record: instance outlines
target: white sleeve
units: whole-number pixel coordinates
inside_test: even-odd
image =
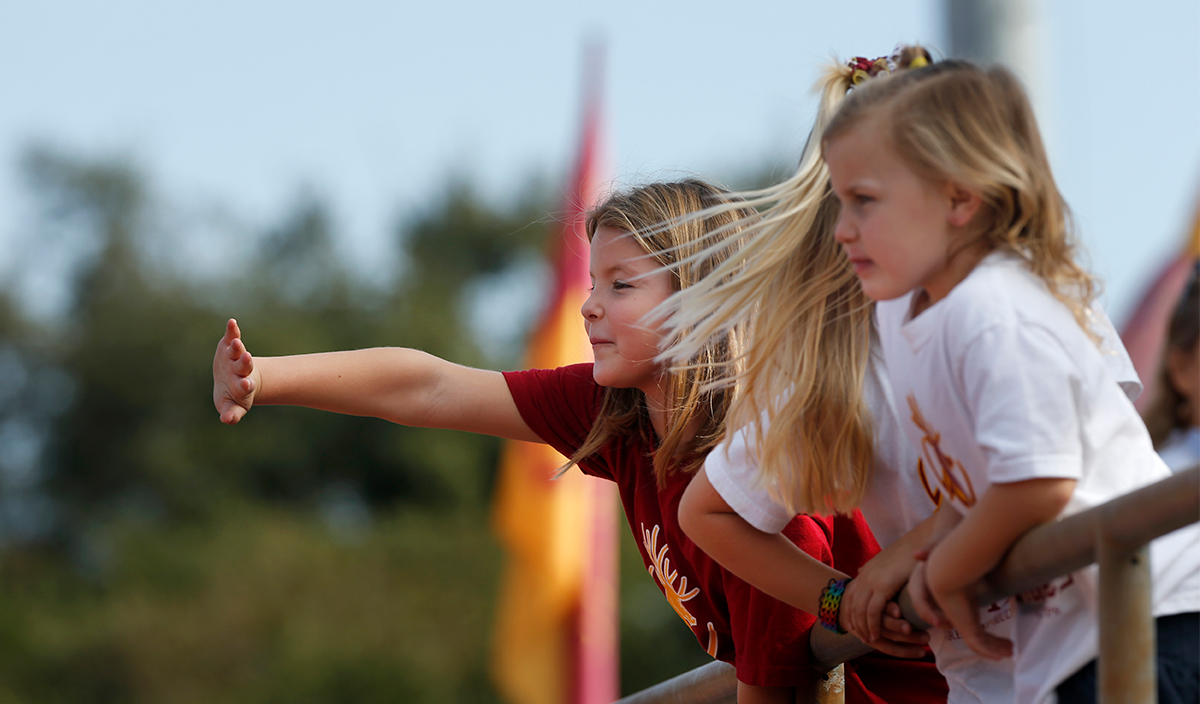
[[[996,326],[979,335],[965,350],[961,377],[968,407],[972,415],[976,441],[986,457],[987,480],[992,483],[1006,483],[1037,478],[1081,478],[1083,442],[1080,435],[1080,402],[1087,380],[1057,338],[1043,327],[1026,324],[1012,327]]]
[[[741,429],[709,453],[703,468],[712,486],[737,514],[758,530],[769,533],[779,533],[794,518],[794,514],[773,498],[758,482],[758,455],[751,450],[749,438],[756,431],[751,427]]]
[[[1143,391],[1144,386],[1120,337],[1103,307],[1097,302],[1093,304],[1091,320],[1093,333],[1100,337],[1099,349],[1110,372],[1130,401],[1136,401]]]

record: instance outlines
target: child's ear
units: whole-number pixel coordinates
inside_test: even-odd
[[[948,219],[950,226],[963,227],[970,223],[983,204],[982,195],[975,190],[954,182],[947,182],[946,187],[950,205]]]

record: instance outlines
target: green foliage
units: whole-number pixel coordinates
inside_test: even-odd
[[[87,702],[270,703],[495,702],[485,675],[493,601],[487,597],[500,569],[499,554],[478,511],[431,517],[418,513],[381,519],[376,527],[352,543],[337,539],[321,522],[292,513],[239,503],[207,528],[181,525],[155,531],[119,522],[106,529],[117,556],[103,586],[95,586],[36,550],[9,551],[0,562],[0,693],[6,702],[69,703]]]

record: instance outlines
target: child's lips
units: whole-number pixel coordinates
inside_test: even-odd
[[[598,345],[611,344],[611,341],[603,338],[594,337],[590,337],[589,340],[590,344],[594,347]]]
[[[849,260],[855,273],[860,275],[871,266],[873,265],[873,261],[869,257],[851,256]]]

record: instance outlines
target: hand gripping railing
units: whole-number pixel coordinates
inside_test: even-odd
[[[1003,561],[978,586],[979,603],[987,603],[1032,589],[1097,561],[1100,569],[1100,636],[1099,681],[1100,704],[1141,704],[1156,701],[1155,654],[1148,549],[1149,541],[1200,520],[1200,465],[1078,514],[1030,530],[1015,543]],[[736,679],[732,666],[716,661],[622,699],[616,704],[733,704],[736,700]],[[842,663],[872,650],[852,635],[839,636],[823,629],[813,629],[810,644],[815,666],[832,670]],[[929,627],[915,613],[906,589],[898,597],[906,619],[921,629]],[[808,698],[813,704],[837,701],[837,692],[822,689]]]

